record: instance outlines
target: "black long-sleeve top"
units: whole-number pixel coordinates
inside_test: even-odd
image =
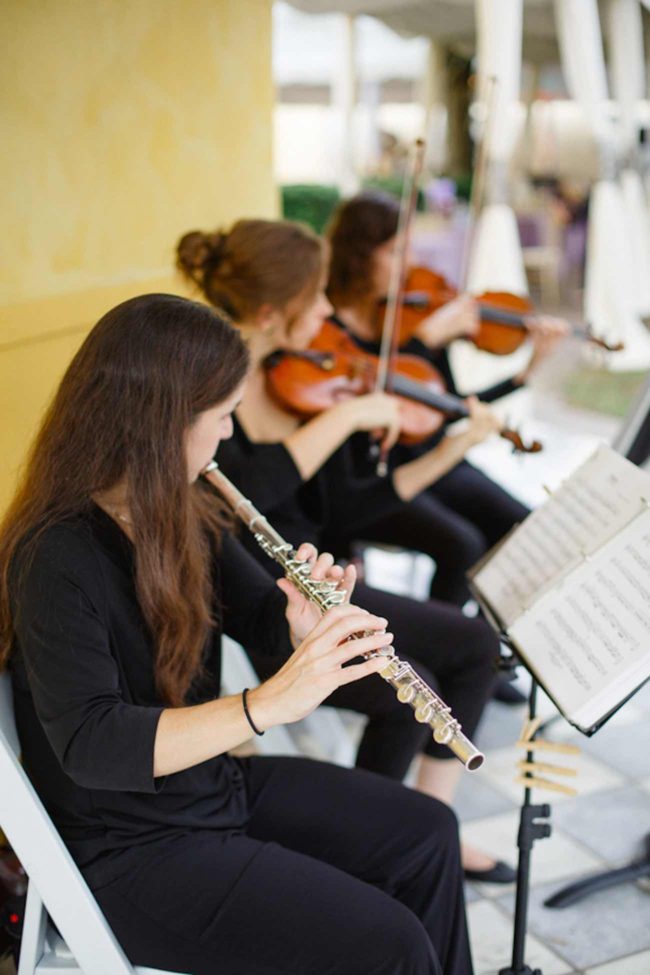
[[[242,765],[226,753],[175,774],[153,778],[153,750],[158,721],[164,705],[155,687],[152,642],[136,598],[133,545],[111,518],[95,505],[90,513],[52,526],[38,539],[29,558],[16,560],[12,577],[12,599],[16,636],[11,660],[16,718],[25,769],[73,855],[93,885],[105,883],[129,869],[130,855],[154,841],[196,829],[236,830],[248,819]],[[215,618],[220,620],[206,642],[203,674],[192,685],[186,703],[195,705],[219,696],[222,630],[258,654],[287,656],[291,650],[284,614],[285,599],[271,578],[227,533],[215,564]]]
[[[311,479],[304,481],[289,452],[282,443],[256,443],[251,441],[235,416],[233,437],[220,444],[216,459],[224,473],[268,519],[275,529],[293,546],[308,540],[319,547],[324,532],[331,528],[339,530],[348,526],[361,528],[404,504],[395,490],[391,478],[378,477],[369,461],[365,464],[360,463],[359,457],[368,457],[368,436],[363,434],[355,435],[334,452]],[[242,539],[255,555],[257,547],[243,535]]]

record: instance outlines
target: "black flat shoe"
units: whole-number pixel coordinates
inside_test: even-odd
[[[515,869],[502,861],[497,861],[494,866],[486,870],[475,870],[465,869],[464,872],[465,879],[476,882],[504,884],[512,883],[516,880],[517,874]]]
[[[510,681],[502,677],[496,681],[492,694],[493,699],[509,705],[517,705],[526,703],[527,697]]]

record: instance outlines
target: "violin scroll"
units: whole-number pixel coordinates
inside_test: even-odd
[[[584,335],[585,339],[591,342],[600,348],[608,352],[613,352],[622,351],[625,347],[623,342],[617,342],[611,343],[602,338],[597,336],[593,331],[591,325],[586,325],[584,329]]]
[[[512,445],[513,449],[513,453],[539,453],[543,448],[542,443],[535,439],[525,444],[519,431],[505,427],[500,432],[500,436],[504,439],[508,440]]]

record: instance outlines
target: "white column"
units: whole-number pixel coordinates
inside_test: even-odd
[[[336,74],[332,84],[332,104],[339,124],[334,127],[339,134],[340,151],[336,177],[337,184],[343,196],[353,195],[358,190],[359,182],[354,163],[354,120],[356,77],[355,38],[355,18],[351,15],[341,15],[339,32],[339,61]]]
[[[522,0],[476,0],[478,80],[479,98],[484,114],[482,138],[487,140],[485,198],[474,230],[466,284],[468,290],[476,294],[488,290],[503,290],[523,295],[528,292],[516,219],[509,202],[502,194],[507,182],[506,175],[522,116],[519,106],[523,7]]]
[[[650,338],[638,315],[634,277],[629,256],[630,243],[625,213],[626,209],[620,184],[615,177],[616,141],[613,124],[607,113],[607,83],[597,0],[555,0],[555,12],[563,70],[569,93],[582,106],[600,148],[602,177],[592,189],[588,232],[585,292],[585,317],[596,333],[613,340],[623,340],[626,350],[611,356],[610,363],[613,369],[641,368],[650,364]]]
[[[619,156],[623,164],[621,182],[629,242],[628,252],[632,270],[635,309],[642,316],[650,316],[650,216],[642,180],[638,147],[638,107],[645,94],[646,84],[643,42],[643,27],[639,0],[610,0],[607,8],[611,83],[613,96],[617,101],[620,114],[617,129]]]
[[[447,125],[445,48],[434,40],[429,40],[424,74],[420,88],[420,98],[424,112],[424,128],[423,135],[426,145],[426,166],[436,173],[442,173],[447,162]]]

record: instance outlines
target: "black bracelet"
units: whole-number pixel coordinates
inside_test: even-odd
[[[253,721],[253,720],[249,711],[247,700],[248,688],[244,688],[242,692],[242,701],[244,713],[249,724],[254,733],[258,736],[263,736],[265,732],[258,729]]]

